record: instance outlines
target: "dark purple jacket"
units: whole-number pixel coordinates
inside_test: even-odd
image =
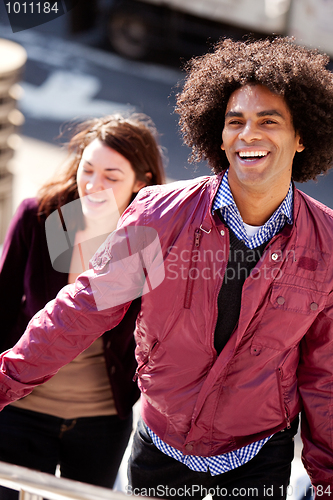
[[[68,273],[61,273],[54,270],[50,260],[45,233],[45,225],[43,220],[39,220],[37,214],[37,203],[35,199],[27,199],[22,202],[12,220],[6,236],[0,261],[0,315],[1,319],[0,352],[13,346],[22,335],[30,319],[51,300],[55,298],[60,289],[68,284]],[[129,414],[139,395],[137,384],[132,381],[136,366],[134,355],[135,344],[133,334],[136,318],[140,308],[140,298],[133,302],[121,324],[103,334],[104,350],[108,372],[118,414],[123,418]],[[71,248],[66,257],[70,263]]]

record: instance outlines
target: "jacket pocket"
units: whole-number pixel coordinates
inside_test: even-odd
[[[149,364],[152,359],[153,356],[156,352],[160,344],[161,343],[157,340],[153,342],[148,352],[148,354],[145,360],[139,364],[134,375],[133,380],[135,382]]]
[[[251,345],[251,352],[254,356],[260,354],[262,348],[267,347],[279,351],[283,351],[297,345],[313,323],[320,312],[324,309],[327,299],[327,294],[306,288],[283,284],[275,284],[272,288],[263,311],[259,313],[261,317],[255,328]]]
[[[295,413],[295,404],[299,398],[298,396],[296,371],[291,369],[288,370],[287,366],[288,359],[294,350],[289,353],[289,354],[284,362],[277,370],[278,385],[279,389],[280,400],[281,410],[285,420],[287,428],[290,428],[291,424],[291,412]]]
[[[193,270],[196,270],[197,264],[197,260],[194,259],[194,252],[198,250],[202,234],[202,230],[198,227],[195,231],[193,244],[192,248],[190,262],[190,266],[187,281],[184,302],[184,309],[190,309],[192,298],[193,288],[195,279],[193,276]]]
[[[286,285],[278,284],[272,286],[272,292],[270,298],[270,304],[275,309],[280,309],[284,311],[289,311],[295,313],[299,313],[309,315],[316,315],[323,309],[326,302],[327,295],[324,293],[309,289],[292,285]]]

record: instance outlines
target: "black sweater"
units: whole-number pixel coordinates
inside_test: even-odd
[[[237,324],[239,318],[241,303],[242,288],[245,280],[249,275],[260,259],[267,244],[267,242],[252,250],[247,247],[241,239],[240,241],[229,227],[230,245],[229,258],[225,274],[223,283],[218,296],[218,317],[214,337],[214,344],[215,348],[219,354],[227,343]]]

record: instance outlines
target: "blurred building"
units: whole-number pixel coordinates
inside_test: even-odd
[[[15,133],[17,129],[23,122],[23,115],[16,108],[17,102],[20,96],[20,88],[17,82],[21,79],[21,74],[27,58],[26,51],[18,44],[4,39],[0,39],[0,245],[4,238],[7,227],[12,215],[13,174],[8,169],[8,164],[14,155],[18,141],[18,137]]]

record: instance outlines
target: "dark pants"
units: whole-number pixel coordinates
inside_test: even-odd
[[[128,493],[135,495],[140,494],[162,498],[203,499],[208,493],[215,499],[222,497],[249,499],[279,499],[286,498],[286,492],[290,477],[292,460],[294,455],[294,445],[293,438],[297,431],[298,419],[293,423],[291,428],[277,433],[265,444],[257,455],[247,463],[231,471],[212,477],[209,472],[196,472],[172,458],[164,454],[155,447],[147,431],[144,423],[140,420],[134,438],[131,457],[129,463],[129,480]]]
[[[117,475],[118,469],[132,430],[132,416],[125,420],[121,420],[117,415],[96,417],[91,417],[66,420],[41,413],[24,410],[13,407],[6,407],[0,414],[0,460],[55,475],[56,468],[59,463],[61,476],[67,478],[96,485],[112,488]],[[17,498],[17,493],[3,488],[0,491],[0,500]]]

